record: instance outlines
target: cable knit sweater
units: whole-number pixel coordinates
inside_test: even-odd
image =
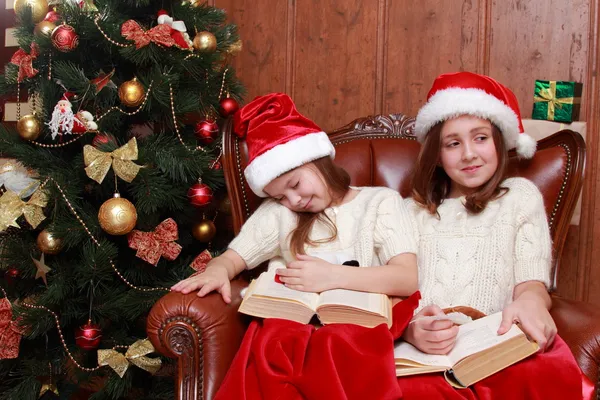
[[[537,280],[549,287],[552,246],[542,195],[533,183],[523,178],[509,178],[501,184],[510,190],[502,197],[489,203],[484,211],[478,215],[469,215],[464,206],[464,197],[445,199],[438,209],[439,217],[430,214],[411,199],[404,200],[414,218],[418,250],[419,286],[422,296],[420,308],[430,304],[436,304],[442,308],[454,306],[470,306],[488,314],[500,311],[511,302],[515,285],[526,281]]]
[[[405,205],[397,192],[387,188],[361,187],[358,194],[350,201],[339,206],[325,209],[325,213],[337,227],[338,234],[335,240],[312,247],[306,247],[306,253],[318,257],[322,253],[341,253],[353,260],[357,260],[361,267],[384,265],[393,257],[402,253],[416,253],[416,245],[413,235],[411,220]],[[277,257],[282,257],[287,262],[293,261],[290,246],[291,233],[297,224],[297,215],[273,199],[265,200],[245,223],[237,237],[228,246],[241,256],[249,268],[253,268],[265,261]],[[313,226],[310,235],[312,241],[331,237],[330,229],[318,220]],[[326,259],[331,257],[320,257]]]

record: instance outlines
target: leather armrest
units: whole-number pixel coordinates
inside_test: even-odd
[[[552,296],[553,304],[551,314],[558,328],[558,333],[568,345],[573,353],[581,369],[596,386],[599,381],[600,347],[600,311],[597,306],[587,303]]]
[[[241,343],[247,327],[247,319],[237,311],[241,301],[240,291],[249,284],[244,280],[238,279],[231,282],[232,294],[232,304],[225,304],[219,293],[212,293],[200,299],[195,292],[185,295],[178,292],[172,292],[164,296],[153,306],[147,319],[147,333],[156,350],[163,355],[173,358],[178,358],[178,370],[176,390],[178,399],[209,399],[214,397]]]

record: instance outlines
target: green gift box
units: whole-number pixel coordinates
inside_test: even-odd
[[[565,81],[557,81],[535,80],[534,101],[532,116],[533,119],[546,120],[569,123],[573,121],[578,120],[579,116],[581,95],[582,93],[582,84],[577,82]]]

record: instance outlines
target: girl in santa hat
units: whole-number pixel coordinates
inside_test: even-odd
[[[415,236],[418,241],[418,260],[419,286],[422,296],[421,306],[402,338],[425,353],[446,355],[455,345],[458,327],[450,321],[423,317],[443,314],[442,308],[467,306],[488,314],[502,312],[502,323],[496,328],[499,335],[507,332],[513,323],[517,323],[548,354],[535,356],[507,370],[512,384],[506,386],[507,375],[497,374],[476,384],[472,392],[463,392],[458,398],[540,398],[581,398],[581,381],[578,367],[566,344],[557,336],[557,328],[549,312],[552,303],[549,295],[552,246],[550,233],[542,195],[534,183],[524,178],[507,178],[508,149],[515,148],[519,156],[530,159],[535,152],[535,141],[524,132],[516,97],[510,90],[490,77],[467,72],[439,75],[428,95],[427,103],[420,109],[415,122],[415,133],[422,146],[414,172],[412,198],[405,201],[414,218]],[[399,378],[406,399],[451,392],[443,377]],[[546,375],[544,381],[527,379],[533,371]],[[427,381],[428,385],[416,384],[415,380]],[[544,363],[549,367],[543,371],[538,368]]]
[[[253,268],[270,259],[281,256],[288,266],[278,270],[279,279],[288,287],[302,291],[319,292],[336,288],[342,288],[400,296],[411,295],[417,288],[415,247],[409,216],[399,194],[392,189],[382,188],[351,187],[349,175],[332,161],[336,152],[326,133],[311,121],[298,113],[291,99],[286,94],[271,94],[257,98],[239,111],[235,117],[235,129],[238,134],[245,135],[249,154],[249,163],[244,172],[248,186],[260,197],[267,198],[242,227],[241,232],[229,245],[229,249],[209,263],[205,272],[178,283],[171,289],[185,293],[200,289],[197,295],[201,297],[214,290],[220,292],[225,302],[231,302],[229,281],[246,268]],[[348,268],[343,262],[356,260],[361,267],[380,266],[376,272],[362,268]]]
[[[266,199],[250,217],[224,253],[209,262],[205,271],[173,285],[172,290],[187,293],[197,290],[201,298],[216,289],[226,303],[231,303],[230,281],[243,270],[253,268],[270,259],[284,260],[276,271],[280,281],[289,288],[310,292],[318,292],[339,288],[407,297],[417,289],[415,243],[409,214],[399,194],[389,188],[351,187],[348,173],[333,163],[335,150],[327,135],[314,123],[298,113],[291,99],[286,94],[271,94],[254,99],[235,115],[234,130],[245,137],[250,160],[244,172],[247,183],[254,193]],[[231,399],[258,398],[312,399],[317,398],[362,398],[395,399],[399,395],[393,363],[393,337],[385,324],[370,329],[354,325],[330,325],[315,331],[313,326],[277,319],[265,319],[264,323],[252,322],[217,398]],[[403,313],[404,327],[411,319],[416,303]],[[377,387],[364,383],[377,379]],[[292,367],[286,359],[296,359]]]

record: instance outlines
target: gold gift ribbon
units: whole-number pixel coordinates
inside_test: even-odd
[[[24,202],[17,193],[10,191],[5,192],[0,199],[0,232],[4,231],[10,226],[20,228],[16,221],[23,214],[27,222],[35,229],[45,218],[43,211],[43,207],[47,206],[47,196],[44,191],[38,189],[27,202]]]
[[[154,375],[161,368],[161,362],[160,358],[153,358],[145,357],[146,355],[155,351],[153,346],[147,337],[146,339],[141,339],[133,343],[127,350],[125,355],[113,349],[106,349],[98,350],[98,364],[101,366],[109,366],[122,378],[126,372],[130,364],[132,364]]]
[[[137,175],[141,167],[131,160],[137,160],[138,154],[137,141],[134,137],[126,144],[111,152],[103,152],[90,145],[85,145],[83,150],[84,152],[84,162],[86,166],[85,170],[88,177],[101,184],[112,164],[115,174],[125,181],[130,183]]]
[[[573,97],[557,98],[556,95],[556,81],[549,81],[550,88],[544,88],[539,91],[540,96],[535,96],[534,100],[538,102],[548,102],[548,119],[553,121],[555,114],[555,107],[562,108],[562,104],[576,104],[576,103]]]

